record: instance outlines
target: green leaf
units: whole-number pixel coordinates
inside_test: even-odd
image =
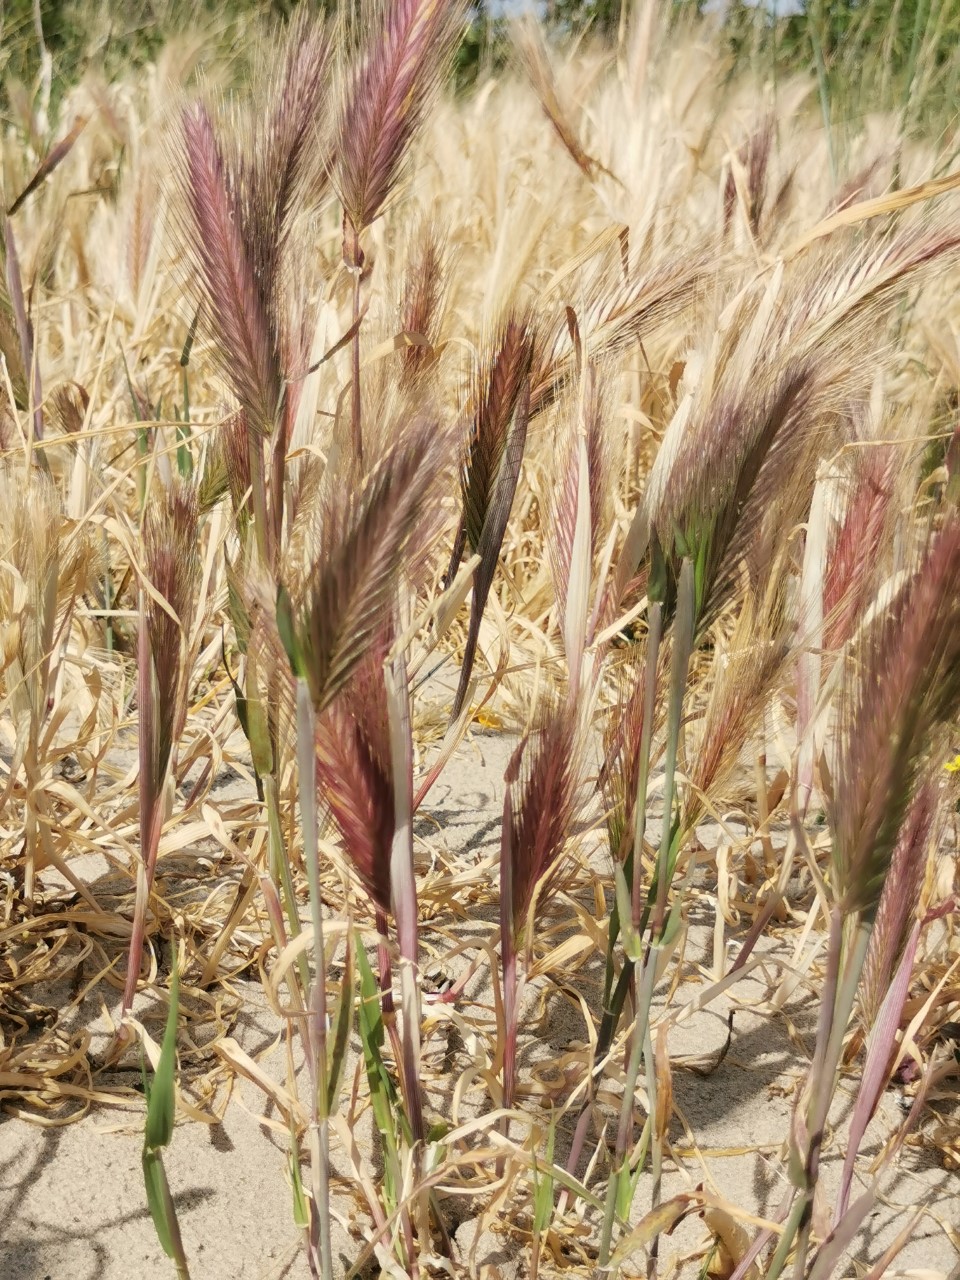
[[[135,420],[138,422],[142,421],[139,401],[134,388],[125,352],[121,346],[120,353],[123,366],[126,383],[132,406]]]
[[[650,541],[650,567],[647,588],[648,600],[652,603],[665,603],[667,599],[669,590],[669,569],[666,557],[658,535],[656,531],[652,534]]]
[[[340,995],[334,1018],[335,1029],[328,1072],[328,1115],[336,1112],[352,1022],[355,987],[354,953],[355,949],[353,930],[348,933]]]
[[[361,1001],[359,1011],[359,1026],[364,1048],[368,1046],[377,1051],[383,1046],[384,1037],[379,988],[363,948],[358,948],[356,955],[360,981]]]
[[[142,1155],[142,1165],[148,1205],[159,1242],[167,1256],[173,1258],[175,1254],[173,1239],[167,1216],[167,1207],[171,1200],[168,1184],[159,1152],[145,1146]]]
[[[225,640],[224,639],[222,648],[223,656],[223,663],[235,696],[235,707],[241,728],[248,741],[250,736],[247,709],[247,700],[227,661]]]
[[[179,977],[174,953],[170,990],[170,1003],[160,1057],[150,1092],[145,1127],[145,1146],[152,1150],[168,1145],[172,1137],[175,1114],[175,1087],[176,1047],[179,1001]]]
[[[278,586],[276,606],[276,618],[279,635],[291,665],[293,672],[297,677],[306,679],[306,669],[301,649],[297,640],[293,606],[289,594],[284,586]]]
[[[184,372],[185,400],[186,400],[187,375],[186,371],[189,363],[200,317],[200,310],[198,306],[194,314],[186,335],[180,358],[180,364]]]
[[[542,1233],[548,1225],[552,1216],[554,1179],[553,1178],[553,1159],[556,1131],[556,1116],[551,1114],[545,1155],[546,1167],[542,1177],[538,1177],[538,1165],[535,1157],[533,1167],[535,1187],[534,1204],[534,1232],[538,1235]]]
[[[623,867],[620,863],[615,863],[614,870],[617,908],[620,922],[624,952],[629,959],[636,962],[641,959],[643,951],[642,937],[632,926],[632,906],[630,892]]]
[[[178,471],[181,477],[188,479],[192,477],[194,468],[192,452],[190,446],[192,435],[189,424],[177,426],[176,437],[178,441],[177,456]]]
[[[392,1210],[401,1181],[397,1136],[397,1117],[399,1110],[399,1100],[396,1088],[382,1060],[381,1050],[384,1040],[384,1027],[381,1013],[380,992],[363,947],[357,947],[356,952],[357,966],[360,976],[360,1002],[358,1022],[373,1114],[384,1145],[384,1200]]]
[[[299,1149],[295,1133],[291,1132],[291,1151],[288,1158],[293,1191],[293,1215],[295,1224],[300,1230],[305,1230],[309,1227],[310,1213],[307,1197],[304,1190],[300,1168]]]
[[[245,713],[247,725],[247,736],[251,751],[251,758],[256,773],[263,778],[273,773],[274,765],[274,757],[271,737],[264,705],[259,695],[257,683],[257,665],[254,649],[247,652]]]
[[[236,566],[225,555],[225,575],[227,587],[227,599],[228,613],[234,628],[237,645],[241,653],[246,654],[251,632],[251,621],[244,602],[242,580]]]
[[[624,1223],[628,1222],[639,1179],[645,1165],[650,1133],[650,1118],[647,1116],[632,1166],[630,1161],[625,1161],[617,1176],[616,1212],[619,1219]]]
[[[602,1213],[605,1207],[602,1200],[588,1190],[584,1184],[568,1173],[561,1167],[555,1165],[551,1172],[551,1176],[555,1182],[569,1191],[577,1198]]]

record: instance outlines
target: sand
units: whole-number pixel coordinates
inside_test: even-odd
[[[669,1039],[675,1112],[665,1170],[664,1197],[703,1185],[749,1214],[772,1215],[786,1188],[781,1155],[794,1095],[813,1042],[817,1003],[802,985],[779,1014],[768,1006],[795,939],[772,937],[763,942],[763,962],[729,994],[671,1028]],[[142,1107],[135,1074],[100,1077],[100,1089],[127,1088],[114,1106],[94,1105],[77,1123],[47,1127],[7,1113],[0,1120],[0,1280],[113,1280],[174,1276],[173,1266],[160,1250],[145,1203],[141,1171]],[[277,1110],[254,1084],[240,1078],[226,1097],[222,1071],[215,1106],[224,1108],[220,1123],[203,1123],[181,1116],[164,1159],[194,1280],[296,1280],[309,1274],[293,1219],[285,1134]],[[482,733],[465,744],[426,802],[417,856],[439,862],[456,859],[464,874],[466,911],[450,935],[483,940],[495,930],[496,910],[470,883],[486,886],[497,850],[503,771],[514,741],[508,734]],[[917,1207],[924,1212],[889,1275],[960,1277],[960,1210],[955,1179],[930,1143],[906,1146],[838,1275],[860,1275],[879,1258]],[[520,1106],[528,1105],[530,1084],[562,1101],[565,1065],[576,1064],[588,1035],[579,996],[594,1000],[600,971],[594,957],[584,966],[572,965],[562,987],[542,979],[527,989],[520,1062]],[[499,1211],[487,1216],[469,1196],[444,1200],[459,1255],[452,1274],[509,1278],[526,1274],[524,1232]],[[282,1025],[253,973],[229,984],[237,999],[222,1016],[232,1039],[278,1083],[285,1077]],[[342,1156],[334,1155],[334,1251],[340,1276],[356,1262],[368,1240],[369,1223],[358,1201],[344,1188]],[[443,1054],[453,1051],[459,1073],[469,1061],[470,1043],[450,1041],[450,1020],[436,1016],[424,1046],[428,1106],[439,1116],[451,1106],[453,1077],[442,1076]],[[713,920],[706,906],[694,906],[688,923],[683,981],[669,1007],[677,1010],[701,988],[712,959]],[[660,1276],[684,1279],[702,1274],[706,1228],[696,1215],[660,1241]],[[826,1207],[836,1191],[855,1076],[842,1082],[825,1155],[822,1188]],[[902,1116],[900,1090],[890,1089],[864,1144],[859,1177]],[[479,1025],[493,1013],[489,973],[481,966],[456,1007]],[[106,1043],[107,1023],[96,987],[71,1016],[91,1036],[89,1052],[96,1055]],[[482,1115],[491,1105],[482,1087],[472,1087],[460,1099],[459,1121]],[[650,1178],[645,1174],[638,1187],[635,1219],[649,1206]],[[573,1242],[587,1233],[573,1212],[560,1233]],[[575,1117],[570,1115],[558,1133],[557,1155],[564,1154]],[[359,1128],[356,1138],[375,1175],[369,1133]],[[155,1009],[150,995],[140,995],[135,1012],[147,1021]],[[443,939],[425,922],[426,949],[443,950]],[[945,1080],[937,1107],[949,1109],[955,1081]],[[731,1045],[714,1071],[727,1037],[727,1013],[735,1009]],[[563,1274],[546,1254],[540,1275]],[[628,1263],[624,1275],[643,1274],[640,1256]],[[53,990],[33,998],[55,1003]]]

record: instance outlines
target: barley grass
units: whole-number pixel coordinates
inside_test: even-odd
[[[17,94],[0,146],[6,210],[0,308],[0,1105],[25,1119],[59,1126],[129,1098],[108,1072],[150,1053],[172,1008],[144,1155],[156,1225],[181,1274],[190,1266],[158,1152],[172,1137],[172,1117],[216,1116],[239,1077],[261,1087],[288,1157],[292,1213],[311,1275],[335,1275],[334,1225],[350,1205],[354,1273],[473,1275],[459,1223],[493,1228],[531,1275],[883,1275],[907,1239],[881,1246],[861,1230],[910,1144],[955,1160],[959,1133],[936,1095],[953,1070],[940,1033],[957,1021],[956,842],[960,528],[956,511],[960,212],[948,153],[902,109],[835,144],[829,77],[783,79],[770,112],[715,30],[628,6],[617,40],[559,45],[532,22],[511,32],[509,63],[456,94],[450,74],[466,11],[438,0],[388,0],[351,23],[300,16],[248,43],[241,77],[211,34],[171,45],[138,77],[84,77],[50,111],[49,82]],[[790,1130],[768,1160],[786,1193],[763,1217],[730,1193],[682,1111],[687,1079],[743,1070],[735,1015],[750,1009],[797,1034]],[[443,825],[442,781],[465,810],[463,761],[493,733],[508,760],[487,846],[459,848]],[[238,973],[256,974],[282,1030],[288,1070],[275,1083],[232,1037]],[[722,1009],[730,1037],[710,1068],[677,1057],[670,1035]],[[908,1107],[877,1155],[865,1138],[891,1082],[903,1087]],[[557,999],[576,1008],[583,1034],[560,1050],[534,1012]],[[53,974],[77,983],[64,1008],[39,1014]],[[934,75],[922,40],[906,88]],[[840,1190],[825,1213],[826,1169]]]

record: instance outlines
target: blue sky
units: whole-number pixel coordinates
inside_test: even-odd
[[[495,16],[499,14],[517,15],[532,9],[540,9],[543,5],[535,0],[490,0],[489,11]],[[745,3],[754,7],[764,7],[780,16],[784,16],[801,11],[803,7],[803,0],[745,0]],[[719,12],[726,8],[728,0],[708,0],[706,7],[708,11]]]

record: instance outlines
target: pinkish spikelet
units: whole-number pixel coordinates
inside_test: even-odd
[[[391,633],[384,629],[358,667],[341,697],[331,704],[317,723],[317,778],[321,802],[335,826],[346,853],[376,908],[386,915],[391,909],[390,863],[395,817],[388,719],[383,669]]]
[[[749,595],[742,605],[739,622],[728,649],[723,655],[722,674],[718,673],[711,687],[698,748],[690,766],[690,798],[684,820],[689,831],[700,821],[710,800],[718,798],[737,770],[743,750],[762,722],[763,715],[782,675],[788,651],[787,630],[782,612],[775,610],[772,617],[756,617]]]
[[[402,356],[401,386],[408,391],[433,362],[443,316],[447,250],[447,240],[433,223],[422,223],[415,233],[405,272],[400,307],[400,331],[422,337],[429,345],[412,345],[404,349]]]
[[[698,429],[686,431],[664,482],[659,488],[649,485],[651,541],[659,566],[655,587],[671,608],[673,584],[681,555],[699,559],[697,612],[698,626],[702,629],[728,597],[744,561],[756,554],[765,520],[779,497],[797,477],[798,463],[817,418],[809,412],[815,386],[810,369],[788,365],[769,386],[736,388],[713,396]]]
[[[257,135],[251,196],[261,211],[261,235],[269,246],[271,230],[279,254],[289,241],[292,219],[301,208],[315,207],[321,200],[329,178],[322,128],[327,100],[331,45],[323,25],[300,14],[291,21],[286,37],[284,50],[271,95],[272,104]]]
[[[312,327],[306,318],[305,285],[288,267],[296,219],[320,200],[328,180],[322,126],[325,113],[330,45],[322,25],[299,17],[291,23],[277,69],[259,87],[258,115],[242,121],[239,135],[225,148],[221,146],[206,108],[199,104],[182,112],[183,160],[179,182],[185,210],[180,230],[196,270],[198,299],[215,338],[214,356],[244,412],[247,429],[260,436],[271,434],[279,421],[287,379],[299,377],[305,367]],[[279,447],[284,452],[301,384],[294,381],[285,409],[285,428]]]
[[[62,384],[50,396],[52,414],[63,432],[73,434],[81,430],[89,407],[90,398],[85,388],[79,383],[73,381]]]
[[[606,523],[606,510],[609,505],[610,483],[610,454],[605,429],[605,409],[603,385],[593,364],[589,361],[584,368],[580,397],[572,409],[572,426],[569,431],[559,473],[549,544],[552,572],[561,618],[566,607],[578,510],[580,441],[583,437],[587,467],[587,487],[590,505],[590,560],[592,564],[597,553]]]
[[[584,398],[583,416],[589,473],[589,487],[591,510],[591,537],[593,550],[597,552],[607,531],[610,519],[611,495],[613,491],[613,457],[607,425],[609,382],[593,362],[588,362],[585,372],[587,383]]]
[[[387,0],[381,16],[369,15],[367,29],[372,36],[348,85],[340,115],[337,159],[334,178],[347,219],[356,237],[379,216],[394,187],[416,131],[453,50],[463,14],[462,4],[443,0]],[[348,265],[359,266],[361,261],[353,260]],[[356,245],[353,258],[360,252]]]
[[[283,310],[292,283],[283,270],[285,256],[291,249],[295,221],[300,214],[317,206],[330,179],[324,126],[331,46],[323,25],[300,14],[290,22],[278,62],[258,92],[258,112],[239,139],[237,152],[228,157],[227,180],[241,213],[242,237],[272,325],[281,343],[289,340]],[[297,343],[293,355],[283,352],[289,368],[302,356]]]
[[[746,216],[754,236],[758,236],[766,197],[767,174],[774,133],[774,118],[769,115],[736,152],[736,160],[743,168],[745,175]],[[729,229],[736,203],[737,192],[734,172],[732,166],[728,172],[723,191],[723,228],[725,232]]]
[[[164,608],[151,594],[145,602],[145,621],[157,692],[157,773],[162,776],[170,760],[175,743],[182,732],[186,718],[189,671],[185,667],[187,641],[192,624],[200,571],[198,508],[197,492],[192,484],[176,479],[170,489],[165,489],[149,503],[143,529],[144,568],[152,587],[170,609]]]
[[[569,439],[557,483],[557,490],[553,510],[548,548],[559,615],[562,620],[566,608],[577,519],[581,456],[577,434],[573,432]]]
[[[223,455],[230,494],[234,512],[239,513],[250,487],[250,451],[245,416],[242,411],[230,415],[219,427],[218,439]]]
[[[320,552],[307,577],[295,622],[311,695],[318,712],[322,712],[348,680],[373,643],[385,617],[392,615],[402,572],[415,578],[437,532],[437,478],[444,464],[444,436],[435,423],[425,419],[411,425],[392,450],[371,473],[359,494],[343,483],[329,490],[320,521]]]
[[[884,162],[882,157],[877,157],[868,163],[852,177],[845,182],[831,199],[825,211],[826,214],[834,213],[868,196],[873,188],[878,188],[881,184],[876,181],[879,175]]]
[[[826,623],[824,630],[824,647],[830,651],[839,650],[850,637],[871,595],[875,579],[874,568],[878,564],[889,524],[897,459],[895,451],[888,447],[873,447],[861,451],[853,489],[841,522],[828,552],[823,595],[823,606]]]
[[[536,340],[530,317],[524,312],[510,311],[501,324],[486,364],[477,375],[472,426],[461,482],[467,540],[472,550],[479,548],[481,534],[489,512],[510,430],[531,365]]]
[[[865,1025],[872,1025],[903,950],[912,919],[916,914],[924,879],[931,834],[934,828],[938,804],[937,785],[932,775],[928,775],[919,785],[900,831],[880,897],[875,923],[869,942],[861,983],[860,999]]]
[[[620,679],[617,704],[607,726],[604,737],[604,757],[599,779],[607,812],[607,829],[611,855],[623,862],[633,847],[635,819],[645,711],[645,682],[641,673],[640,678]],[[659,651],[656,688],[663,690],[669,667],[669,649],[663,645]],[[645,669],[645,645],[637,649],[635,660],[637,670],[642,673]],[[663,714],[665,699],[657,698],[654,733]]]
[[[843,703],[832,818],[837,879],[846,910],[875,913],[898,837],[936,731],[955,716],[960,705],[960,519],[950,516],[906,584],[865,637],[859,657],[859,672]]]
[[[217,357],[245,413],[249,428],[268,435],[275,424],[283,384],[276,355],[277,343],[262,286],[242,235],[242,210],[228,177],[207,109],[199,104],[183,112],[182,118],[187,167],[184,183],[193,223],[187,235],[202,278],[206,307],[217,338]]]
[[[684,529],[689,521],[712,520],[730,506],[738,508],[753,487],[764,461],[786,426],[793,423],[811,381],[806,371],[789,368],[770,390],[748,387],[716,392],[698,429],[687,431],[656,506],[651,509],[651,524],[658,530]]]
[[[539,885],[538,906],[543,906],[554,887],[561,854],[576,814],[579,756],[576,708],[566,703],[552,706],[543,713],[533,740],[527,744],[520,762],[519,775],[511,787],[512,801],[510,819],[511,827],[509,845],[512,862],[512,916],[515,939],[522,933],[530,906]]]

